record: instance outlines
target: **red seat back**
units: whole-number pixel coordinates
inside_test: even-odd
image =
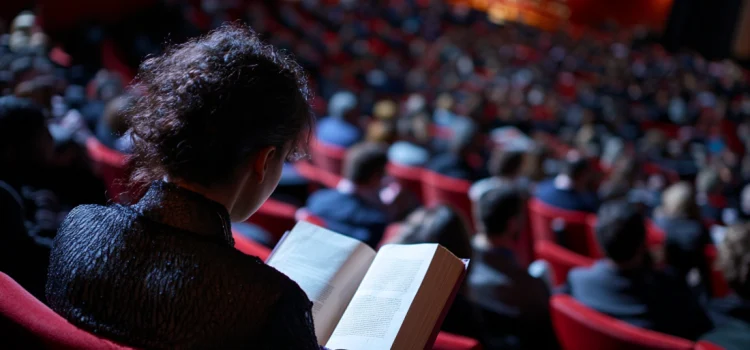
[[[674,350],[687,350],[693,348],[694,343],[688,340],[636,327],[605,315],[587,307],[567,295],[556,295],[551,298],[551,315],[554,328],[562,348],[566,350],[593,349]]]
[[[704,249],[704,254],[708,263],[711,268],[711,286],[712,296],[715,298],[719,298],[724,297],[731,293],[731,290],[727,282],[724,277],[723,272],[718,269],[715,265],[716,260],[718,256],[718,253],[714,245],[709,245]]]
[[[343,162],[346,154],[346,149],[341,147],[327,144],[316,140],[311,140],[311,154],[313,163],[317,166],[327,171],[337,175],[342,175]]]
[[[478,340],[458,335],[456,335],[444,332],[439,332],[432,348],[434,350],[481,350],[482,347]]]
[[[593,214],[566,210],[549,205],[535,198],[531,198],[528,203],[531,229],[534,241],[550,240],[557,242],[557,238],[552,228],[552,224],[554,220],[560,220],[564,223],[567,242],[564,243],[567,247],[577,253],[587,256],[595,256],[596,252],[589,251],[591,245],[590,238],[590,219]]]
[[[89,137],[86,141],[86,146],[88,155],[94,166],[94,170],[102,179],[105,183],[109,198],[115,201],[122,202],[132,198],[127,198],[129,195],[127,185],[129,174],[127,168],[127,162],[126,155],[105,146],[94,137]]]
[[[429,170],[423,170],[423,178],[422,187],[424,204],[427,206],[434,206],[440,204],[446,204],[450,205],[463,215],[472,228],[474,228],[474,222],[472,212],[472,203],[468,196],[468,191],[471,185],[468,181],[448,177]]]
[[[387,167],[388,174],[394,177],[402,187],[414,193],[417,197],[424,201],[422,185],[423,169],[418,167],[411,167],[393,163],[389,163]]]
[[[299,161],[294,163],[295,169],[301,176],[312,182],[320,184],[328,188],[335,188],[342,178],[341,176],[318,167],[307,161]]]
[[[232,231],[233,239],[234,237],[235,244],[234,248],[247,255],[255,256],[259,258],[264,261],[270,256],[271,250],[263,245],[252,240],[235,231]]]
[[[555,285],[561,285],[567,280],[568,272],[575,267],[586,266],[590,266],[596,261],[588,257],[577,254],[551,241],[538,241],[534,246],[536,258],[547,261],[551,267]]]
[[[29,293],[6,274],[0,272],[0,318],[5,319],[15,325],[30,338],[36,340],[47,349],[130,349],[101,338],[82,330],[71,324]],[[3,339],[0,343],[0,347],[14,348],[14,344],[8,344],[9,339]],[[30,347],[30,344],[17,344],[19,348]],[[0,330],[0,334],[9,334],[4,330]]]
[[[296,216],[297,220],[301,221],[305,221],[321,227],[327,227],[325,220],[313,214],[305,208],[301,208],[297,211]]]
[[[298,208],[290,204],[269,198],[247,221],[259,226],[273,235],[274,243],[278,241],[283,235],[287,231],[291,230],[296,223],[295,215]]]
[[[383,245],[388,244],[394,241],[401,230],[403,225],[402,223],[393,223],[388,225],[385,230],[382,238],[378,245],[378,248],[382,247]]]

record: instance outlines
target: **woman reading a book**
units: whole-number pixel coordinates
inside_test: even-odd
[[[226,25],[201,38],[174,47],[164,55],[144,61],[137,79],[139,98],[130,112],[133,142],[133,180],[149,186],[143,198],[134,205],[80,206],[70,213],[58,233],[50,261],[47,295],[50,306],[74,325],[108,339],[137,348],[222,348],[251,347],[255,349],[319,349],[311,317],[311,302],[297,284],[256,257],[243,255],[234,249],[230,222],[246,220],[270,195],[280,179],[283,162],[304,148],[313,119],[308,102],[309,95],[302,69],[293,60],[261,41],[251,29],[237,25]]]

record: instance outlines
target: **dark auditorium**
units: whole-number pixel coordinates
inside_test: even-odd
[[[750,350],[750,0],[0,0],[0,349],[51,349],[468,350]]]

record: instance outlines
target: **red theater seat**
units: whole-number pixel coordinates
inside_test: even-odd
[[[126,155],[106,147],[94,137],[89,137],[86,141],[86,146],[88,155],[94,166],[94,170],[102,179],[106,186],[109,198],[115,201],[122,202],[132,198],[126,198],[130,195],[128,192],[127,183],[129,175],[127,169]]]
[[[301,176],[312,182],[323,185],[324,187],[331,188],[335,188],[338,184],[342,177],[339,175],[318,167],[307,161],[299,161],[294,164],[294,166]]]
[[[482,348],[481,344],[475,339],[470,338],[458,335],[456,335],[444,332],[439,332],[432,349],[435,350],[481,350]]]
[[[449,204],[465,216],[467,223],[474,227],[472,211],[472,203],[468,196],[468,191],[471,185],[470,182],[445,176],[429,170],[423,170],[423,181],[422,186],[424,204],[428,206],[434,206],[440,204]]]
[[[394,223],[387,226],[385,230],[382,238],[378,245],[378,248],[382,247],[383,245],[391,243],[395,240],[403,225],[404,224],[398,223]]]
[[[311,213],[305,208],[301,208],[297,211],[296,216],[297,220],[301,221],[305,221],[321,227],[326,227],[325,220]]]
[[[547,261],[551,267],[555,285],[558,286],[562,284],[567,280],[568,272],[575,267],[584,266],[590,266],[596,261],[588,257],[577,254],[551,241],[538,241],[535,245],[535,254],[537,258]]]
[[[247,221],[259,226],[273,235],[274,239],[274,243],[278,241],[285,232],[291,230],[296,223],[295,215],[298,208],[290,204],[269,198]]]
[[[589,308],[567,295],[556,295],[551,298],[551,315],[554,328],[563,350],[597,349],[669,350],[687,350],[693,348],[694,343],[688,340],[636,327],[610,317]]]
[[[255,242],[248,238],[242,235],[237,232],[233,231],[232,234],[235,241],[235,245],[234,248],[247,255],[255,256],[259,258],[264,261],[270,256],[271,250],[259,243]]]
[[[565,239],[566,239],[565,246],[569,249],[577,253],[587,256],[591,256],[590,248],[592,243],[590,241],[590,221],[593,214],[566,210],[549,205],[537,199],[531,198],[528,205],[532,235],[535,242],[545,240],[557,242],[557,238],[552,228],[552,224],[554,220],[560,220],[564,223]]]
[[[724,348],[718,345],[705,341],[699,341],[696,346],[694,350],[724,350]]]
[[[47,349],[131,349],[100,338],[78,328],[68,322],[29,293],[6,274],[0,272],[0,322],[3,328],[7,321],[9,329],[0,329],[0,334],[9,335],[13,334],[14,338],[3,336],[0,340],[0,348],[36,348],[29,342],[34,342]],[[15,337],[23,339],[23,344],[14,343]]]
[[[387,170],[388,174],[395,178],[402,187],[410,191],[422,200],[424,200],[422,187],[423,169],[419,167],[411,167],[392,163],[388,163]]]
[[[312,160],[315,165],[327,171],[340,176],[342,172],[343,162],[347,151],[345,148],[327,144],[316,140],[311,140],[311,146]]]

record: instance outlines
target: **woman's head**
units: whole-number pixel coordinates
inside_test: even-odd
[[[467,258],[471,257],[472,253],[469,230],[467,225],[463,217],[449,206],[444,205],[440,205],[432,208],[421,208],[412,213],[406,220],[394,243],[405,244],[432,243],[437,243],[443,246],[459,258]]]
[[[253,213],[277,186],[284,159],[295,155],[306,148],[308,131],[314,122],[308,101],[309,95],[306,79],[301,67],[289,57],[261,41],[250,28],[238,25],[225,25],[207,35],[174,47],[162,56],[150,58],[142,64],[137,79],[137,90],[140,96],[132,107],[130,124],[133,136],[134,181],[141,183],[167,178],[174,182],[211,190],[219,188],[234,190],[235,201],[229,210],[233,220],[242,220]]]
[[[662,194],[662,214],[671,218],[678,218],[695,219],[699,218],[699,210],[696,203],[695,192],[689,182],[679,182],[668,187]]]
[[[750,224],[745,223],[734,225],[729,227],[723,240],[718,246],[718,255],[717,264],[719,268],[723,273],[727,281],[737,294],[746,299],[750,299]]]

